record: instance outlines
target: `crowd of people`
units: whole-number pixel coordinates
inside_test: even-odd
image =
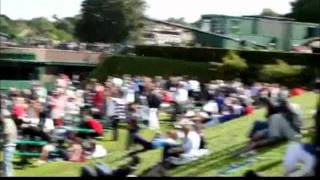
[[[258,83],[248,86],[236,80],[228,81],[217,80],[206,83],[202,83],[195,78],[179,76],[173,76],[166,79],[162,77],[132,76],[128,75],[118,76],[110,76],[103,84],[94,79],[82,83],[79,76],[75,75],[69,77],[61,73],[56,80],[55,88],[50,92],[39,83],[34,83],[31,89],[20,90],[13,88],[7,93],[1,91],[1,118],[6,136],[4,151],[5,176],[13,176],[12,158],[16,150],[25,151],[25,147],[21,148],[16,147],[18,140],[44,141],[49,143],[42,147],[38,163],[44,163],[52,160],[61,159],[74,162],[82,162],[87,159],[106,156],[106,150],[96,142],[96,138],[104,136],[105,129],[111,129],[113,141],[117,141],[119,137],[119,123],[127,123],[128,137],[127,148],[129,156],[152,149],[163,148],[163,162],[170,162],[174,164],[180,164],[194,160],[208,153],[206,138],[203,132],[204,128],[226,122],[253,113],[256,108],[267,106],[268,112],[266,117],[269,121],[257,121],[250,135],[251,142],[242,152],[246,152],[261,146],[274,142],[279,139],[297,140],[301,125],[301,118],[298,107],[288,103],[287,97],[300,94],[303,90],[299,89],[291,91],[287,88],[278,84]],[[160,112],[165,111],[171,115],[172,129],[161,134],[160,117]],[[146,140],[140,133],[140,128],[147,128],[157,132],[154,138],[150,141]],[[79,128],[92,130],[92,134],[77,130]],[[133,145],[141,145],[142,149],[136,150]]]

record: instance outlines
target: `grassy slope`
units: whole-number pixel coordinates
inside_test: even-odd
[[[172,176],[213,176],[217,175],[217,172],[228,167],[232,163],[244,161],[241,159],[236,159],[229,156],[231,153],[244,146],[248,139],[246,137],[253,121],[262,118],[264,114],[264,110],[259,110],[253,115],[245,117],[223,124],[205,130],[208,141],[209,148],[213,153],[209,156],[205,157],[188,165],[182,166],[169,171]],[[266,176],[282,176],[283,174],[282,162],[281,161],[287,146],[286,144],[272,148],[269,148],[259,151],[259,156],[265,158],[235,172],[227,174],[227,176],[239,176],[249,169],[253,169]],[[16,176],[78,176],[80,167],[84,164],[65,162],[57,162],[55,163],[51,163],[37,167],[33,167],[29,166],[23,169],[16,170]],[[116,167],[125,163],[128,159],[123,157],[126,153],[125,149],[126,131],[121,129],[120,142],[114,142],[110,141],[110,133],[107,133],[105,140],[99,142],[107,148],[109,155],[100,161],[108,163],[112,167]],[[294,102],[300,104],[306,118],[304,125],[309,128],[314,123],[311,119],[311,111],[315,108],[317,96],[313,93],[307,93],[302,96],[291,99]],[[149,167],[159,162],[161,152],[158,150],[157,150],[144,153],[140,155],[142,158],[142,165],[136,173],[137,175]],[[147,138],[151,139],[154,133],[145,129],[142,133]],[[169,128],[169,123],[164,120],[162,123],[163,130]],[[308,141],[307,137],[304,141]]]

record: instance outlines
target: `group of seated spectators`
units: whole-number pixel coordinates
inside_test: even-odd
[[[236,80],[228,82],[220,80],[211,81],[207,83],[202,83],[195,78],[191,78],[179,76],[173,76],[166,79],[162,77],[133,76],[127,75],[121,76],[110,76],[103,84],[92,78],[86,83],[80,81],[80,77],[74,74],[71,78],[66,75],[61,74],[57,77],[54,90],[49,91],[39,83],[34,83],[31,89],[20,90],[13,88],[7,93],[1,92],[1,108],[7,118],[11,118],[15,123],[19,140],[41,140],[49,143],[42,148],[39,164],[55,158],[76,162],[81,162],[92,157],[98,157],[102,154],[106,154],[101,146],[97,144],[95,138],[104,136],[104,129],[112,129],[112,140],[117,141],[119,136],[118,127],[119,123],[126,123],[128,128],[128,140],[127,149],[131,150],[133,144],[141,144],[144,149],[130,152],[129,155],[152,149],[163,148],[163,160],[180,158],[191,160],[208,153],[203,129],[208,126],[226,122],[241,116],[252,114],[255,108],[267,105],[269,112],[268,117],[270,121],[267,125],[263,122],[258,123],[250,136],[254,145],[250,144],[250,148],[259,146],[258,140],[262,138],[284,136],[295,140],[299,125],[295,123],[300,117],[283,100],[276,109],[269,101],[276,101],[292,95],[297,95],[302,92],[297,90],[291,92],[285,87],[276,84],[258,83],[248,86]],[[163,134],[157,133],[152,141],[146,140],[139,134],[139,130],[144,127],[157,131],[161,130],[159,120],[161,110],[167,111],[171,116],[172,123],[176,128]],[[289,119],[288,123],[278,123],[274,119]],[[84,132],[78,129],[90,129],[92,133]],[[277,111],[283,113],[277,116]]]

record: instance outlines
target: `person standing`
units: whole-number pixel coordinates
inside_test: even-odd
[[[123,94],[121,90],[117,88],[116,88],[111,91],[111,97],[107,99],[107,115],[111,122],[111,126],[113,130],[113,141],[117,141],[118,139],[118,123],[122,120],[126,120],[126,110],[127,112],[126,101],[122,98],[123,96]]]
[[[13,120],[9,111],[4,109],[3,109],[1,113],[1,123],[3,124],[4,144],[3,148],[4,156],[4,164],[3,162],[4,176],[7,177],[12,177],[14,173],[13,165],[12,162],[14,153],[16,148],[17,134],[17,128],[14,121]]]

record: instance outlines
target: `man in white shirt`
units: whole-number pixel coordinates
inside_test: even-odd
[[[183,127],[183,131],[185,135],[184,141],[183,144],[184,153],[180,156],[185,157],[192,157],[196,155],[199,150],[200,146],[200,143],[201,139],[199,134],[195,131],[193,129],[190,125],[186,125],[184,126]]]
[[[178,84],[178,86],[174,92],[174,101],[173,105],[175,110],[172,117],[172,121],[176,122],[177,116],[183,113],[183,106],[186,105],[189,99],[188,92],[186,89],[184,89],[182,84]]]
[[[179,83],[179,85],[174,94],[174,98],[175,102],[179,103],[180,104],[185,104],[188,100],[189,96],[188,98],[188,91],[182,86],[184,85]]]

